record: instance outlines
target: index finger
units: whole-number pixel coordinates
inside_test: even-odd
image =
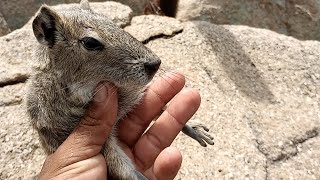
[[[146,93],[142,102],[133,112],[129,113],[127,117],[119,123],[119,139],[130,147],[134,145],[144,132],[154,118],[159,115],[162,109],[184,86],[185,82],[185,78],[183,74],[179,73],[170,73],[163,76],[158,79],[147,89]]]

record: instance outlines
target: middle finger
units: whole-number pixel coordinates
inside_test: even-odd
[[[140,170],[145,170],[149,168],[154,162],[156,158],[163,149],[169,146],[181,130],[186,123],[196,112],[200,105],[200,96],[198,91],[194,90],[184,90],[175,97],[172,102],[145,134],[140,138],[136,144],[133,149],[134,159],[137,165]]]

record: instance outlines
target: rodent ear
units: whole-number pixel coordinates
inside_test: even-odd
[[[80,5],[81,9],[90,10],[91,12],[91,10],[88,0],[81,0],[80,3]]]
[[[53,10],[49,7],[45,5],[43,5],[40,9],[39,13],[33,21],[32,25],[34,34],[38,41],[40,43],[49,47],[53,46],[55,42],[55,35],[57,31],[57,30],[56,26],[59,20],[59,15]]]

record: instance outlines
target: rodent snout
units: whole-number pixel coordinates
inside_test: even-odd
[[[151,60],[153,61],[149,61],[144,63],[144,67],[146,72],[149,76],[153,76],[156,73],[160,66],[161,62],[160,60]]]

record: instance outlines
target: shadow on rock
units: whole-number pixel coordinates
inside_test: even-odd
[[[200,32],[205,38],[212,48],[212,50],[216,55],[224,70],[228,76],[234,83],[239,91],[246,96],[256,102],[270,103],[274,102],[274,96],[267,85],[261,74],[244,50],[239,42],[232,32],[222,26],[216,26],[209,23],[203,22],[194,22],[196,26]],[[207,71],[212,71],[208,74],[214,74],[211,67],[203,67]]]

